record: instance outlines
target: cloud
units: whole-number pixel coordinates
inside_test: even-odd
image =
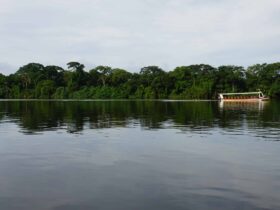
[[[29,62],[39,62],[45,64],[65,65],[69,60],[78,60],[92,66],[102,64],[125,68],[131,71],[138,71],[140,67],[147,65],[158,65],[170,69],[178,65],[186,65],[196,63],[208,63],[214,65],[230,64],[247,65],[262,62],[276,62],[279,56],[280,18],[280,0],[238,0],[234,1],[224,0],[121,0],[83,0],[79,1],[69,0],[43,0],[39,1],[23,0],[0,0],[0,62],[18,67]]]

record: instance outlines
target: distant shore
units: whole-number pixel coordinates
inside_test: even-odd
[[[264,64],[258,64],[247,67],[228,65],[214,67],[206,64],[202,64],[176,67],[173,71],[165,71],[157,66],[151,66],[143,67],[139,73],[132,73],[123,69],[106,66],[98,66],[88,71],[85,70],[85,66],[78,62],[69,62],[67,70],[55,65],[47,66],[37,63],[30,63],[21,67],[13,74],[7,76],[0,74],[0,98],[5,99],[51,99],[88,100],[139,100],[143,99],[162,100],[216,100],[219,92],[235,92],[254,91],[261,89],[265,94],[272,98],[280,98],[280,63]]]

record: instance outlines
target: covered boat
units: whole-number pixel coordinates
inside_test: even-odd
[[[261,91],[257,91],[259,92],[251,92],[233,93],[220,93],[219,96],[219,100],[224,101],[249,101],[247,102],[254,101],[264,101],[270,99],[264,95]]]

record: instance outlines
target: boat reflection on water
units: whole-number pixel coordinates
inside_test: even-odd
[[[269,102],[270,101],[260,101],[262,100],[256,101],[226,101],[222,100],[220,101],[219,102],[219,108],[222,110],[244,110],[259,111],[263,111],[265,107],[266,107]]]

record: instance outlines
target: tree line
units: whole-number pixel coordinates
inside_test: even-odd
[[[205,64],[193,65],[176,67],[174,70],[167,72],[157,66],[149,66],[141,68],[140,73],[132,73],[124,69],[114,68],[107,66],[98,66],[88,71],[85,70],[85,66],[78,62],[69,62],[66,69],[54,65],[47,66],[37,63],[30,63],[21,67],[13,74],[6,76],[0,73],[0,98],[11,99],[216,99],[219,92],[236,92],[261,90],[267,95],[273,98],[280,98],[280,62],[268,64],[257,64],[245,68],[241,66],[226,65],[217,67]]]

